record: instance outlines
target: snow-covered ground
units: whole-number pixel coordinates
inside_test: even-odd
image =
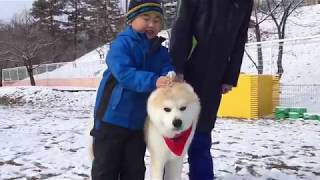
[[[22,87],[18,88],[10,87],[2,87],[0,93],[0,179],[27,179],[76,180],[88,179],[90,172],[90,163],[87,152],[86,145],[85,129],[92,116],[92,111],[95,95],[95,91],[77,92],[63,92],[41,87]],[[212,135],[214,140],[212,151],[214,158],[216,176],[220,179],[274,179],[289,180],[302,179],[313,180],[320,179],[320,121],[276,121],[267,119],[255,120],[243,120],[219,119]],[[187,180],[188,166],[185,162],[183,179]],[[149,159],[147,155],[146,160],[148,178],[149,172]]]

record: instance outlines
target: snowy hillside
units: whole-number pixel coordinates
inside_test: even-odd
[[[109,48],[109,44],[104,46],[100,47],[88,53],[72,62],[66,63],[61,67],[53,71],[46,73],[41,74],[34,76],[38,79],[43,79],[64,78],[88,78],[97,77],[101,76],[103,72],[106,68],[105,60],[105,55]]]
[[[319,56],[320,58],[320,36],[312,40],[304,40],[292,41],[285,43],[283,62],[285,72],[282,79],[282,83],[299,84],[303,83],[312,84],[319,82],[320,72],[318,69],[320,66]],[[104,58],[95,50],[80,58],[52,72],[40,75],[38,75],[38,78],[65,78],[94,77],[100,77],[105,69]],[[313,6],[309,6],[300,8],[297,13],[293,14],[288,21],[286,38],[292,39],[293,38],[301,38],[305,37],[316,36],[320,34],[320,5]],[[265,67],[264,68],[266,74],[276,74],[277,42],[268,42],[264,44],[263,54]],[[275,31],[275,27],[272,21],[264,21],[261,25],[262,30],[269,32],[267,37],[265,40],[277,40],[276,35],[269,33]],[[242,72],[249,73],[255,73],[257,72],[252,63],[245,54],[242,68]],[[256,60],[256,45],[249,42],[247,45],[247,50],[252,57]],[[167,31],[162,31],[160,35],[168,38],[168,34]],[[253,30],[252,29],[248,31],[252,40]],[[108,47],[102,47],[103,51],[107,54]],[[168,44],[168,41],[163,44]]]

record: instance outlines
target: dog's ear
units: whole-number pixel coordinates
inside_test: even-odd
[[[188,92],[192,94],[192,97],[196,99],[198,102],[199,100],[199,98],[196,92],[195,92],[193,87],[189,84],[185,82],[183,83],[182,84],[184,89],[188,91]]]

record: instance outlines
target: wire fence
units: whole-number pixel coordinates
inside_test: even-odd
[[[2,71],[2,75],[3,81],[11,81],[22,80],[30,77],[29,76],[27,73],[27,71],[26,67],[14,67],[16,68],[11,68],[3,69]],[[33,74],[36,75],[40,74],[45,73],[51,72],[63,66],[65,64],[63,63],[57,63],[55,64],[45,64],[35,67],[34,71],[33,69]]]
[[[280,104],[281,106],[290,107],[302,107],[307,108],[308,112],[313,112],[320,113],[320,84],[305,84],[295,85],[285,84],[281,84],[280,89]]]
[[[94,78],[102,76],[103,71],[106,69],[106,64],[102,61],[94,61],[90,62],[67,62],[63,63],[45,64],[40,65],[35,67],[33,71],[35,79],[58,79],[81,78]],[[27,73],[27,69],[24,67],[18,67],[14,68],[2,69],[2,75],[3,81],[13,81],[24,80],[29,79],[29,75]]]
[[[243,72],[257,74],[261,73],[266,74],[277,75],[279,71],[278,64],[279,54],[279,49],[281,49],[283,53],[282,58],[283,73],[280,82],[280,91],[279,104],[280,106],[295,107],[305,107],[308,111],[320,113],[320,70],[319,72],[320,64],[320,36],[314,36],[312,37],[298,38],[263,42],[259,43],[247,43],[241,71]],[[259,55],[262,62],[258,63]],[[260,47],[261,53],[258,53]]]

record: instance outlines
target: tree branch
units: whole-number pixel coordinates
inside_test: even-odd
[[[9,58],[1,58],[0,56],[0,62],[8,61],[9,62],[20,62],[20,61]]]
[[[270,11],[265,12],[261,10],[262,13],[266,15],[262,20],[259,20],[261,21],[256,24],[261,24],[263,22],[269,17],[271,16],[271,13],[272,15],[275,11],[280,5],[280,3],[279,3]]]
[[[296,7],[299,7],[304,1],[305,0],[300,0],[291,10],[288,14],[289,17],[291,14],[292,13],[298,8]]]
[[[253,64],[256,68],[258,72],[258,64],[257,66],[256,62],[254,62],[253,58],[251,56],[247,51],[245,48],[245,52],[249,59]]]

